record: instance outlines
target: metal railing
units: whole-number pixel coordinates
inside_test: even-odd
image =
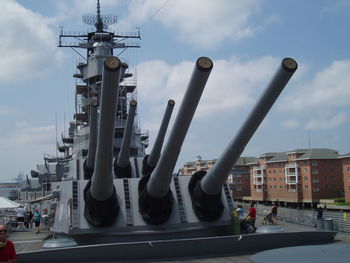
[[[299,224],[311,226],[316,226],[317,216],[317,211],[309,209],[296,209],[290,208],[278,207],[278,220]],[[333,219],[335,228],[338,232],[350,233],[350,211],[344,211],[342,210],[338,211],[325,210],[323,213],[323,219]],[[266,215],[266,211],[270,212],[271,207],[262,205],[257,205],[257,213],[260,215]]]

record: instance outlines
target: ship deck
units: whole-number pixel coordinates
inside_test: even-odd
[[[45,241],[51,237],[51,235],[46,229],[38,234],[35,233],[35,231],[22,231],[11,232],[9,239],[13,241],[15,245],[17,253],[40,250],[42,250],[42,246],[45,242]],[[250,253],[244,253],[244,255],[232,256],[227,256],[208,258],[182,258],[178,260],[172,260],[144,261],[147,262],[156,262],[171,263],[185,262],[190,263],[209,262],[214,263],[218,262],[222,263],[226,262],[243,263],[249,263],[253,262],[250,257],[257,251],[253,251]],[[279,222],[278,226],[282,228],[286,232],[292,232],[313,231],[314,227],[310,226],[302,225],[286,222]],[[340,232],[336,235],[334,244],[345,244],[350,245],[350,233],[344,233]],[[257,228],[264,226],[257,224]]]

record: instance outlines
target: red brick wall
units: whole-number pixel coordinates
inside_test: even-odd
[[[342,161],[343,181],[344,183],[344,188],[345,200],[346,202],[350,202],[350,157],[348,158],[343,158]]]

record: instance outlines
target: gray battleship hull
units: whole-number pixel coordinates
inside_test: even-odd
[[[18,262],[47,262],[47,258],[52,262],[93,262],[110,261],[114,262],[133,261],[137,262],[167,259],[184,258],[202,258],[232,255],[244,255],[270,249],[294,246],[311,245],[329,243],[333,241],[336,234],[334,231],[303,231],[301,232],[263,233],[210,237],[175,239],[170,239],[147,241],[131,242],[113,243],[81,246],[43,250],[23,253],[18,253]]]

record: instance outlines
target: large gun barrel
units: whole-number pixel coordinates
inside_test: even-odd
[[[166,133],[168,126],[173,110],[175,104],[174,100],[170,99],[168,101],[166,109],[161,123],[160,128],[153,147],[151,153],[147,156],[145,158],[142,171],[144,175],[145,174],[152,172],[153,170],[156,166],[158,162],[163,144]]]
[[[84,166],[84,178],[87,179],[91,179],[91,178],[93,174],[95,163],[96,150],[97,142],[97,103],[98,102],[94,101],[90,103],[90,122],[89,139],[89,143],[88,154],[87,158],[84,163],[83,168]]]
[[[131,168],[129,159],[130,157],[130,148],[131,138],[133,126],[137,103],[135,100],[131,100],[130,103],[128,115],[125,130],[124,128],[124,133],[120,151],[116,160],[114,164],[114,171],[117,178],[131,177]]]
[[[119,207],[113,182],[112,168],[113,154],[113,142],[115,125],[116,111],[116,107],[120,75],[121,63],[119,59],[115,57],[107,57],[104,62],[104,65],[102,79],[102,86],[100,104],[100,115],[99,128],[95,161],[95,167],[92,178],[88,183],[84,191],[85,206],[84,215],[88,222],[96,226],[103,226],[112,224],[116,218]]]
[[[184,140],[205,85],[207,81],[213,65],[212,61],[209,58],[201,57],[197,61],[188,86],[167,142],[161,154],[160,158],[156,167],[149,177],[144,176],[139,183],[139,205],[141,214],[145,221],[154,224],[159,224],[165,222],[170,216],[172,209],[173,197],[169,187],[171,182],[172,174]]]
[[[222,211],[221,196],[222,185],[225,183],[232,167],[238,159],[253,135],[282,91],[297,68],[297,62],[291,58],[284,58],[279,69],[261,97],[237,134],[229,144],[226,149],[215,164],[206,174],[202,172],[192,175],[191,181],[189,185],[189,190],[191,194],[194,209],[198,217],[204,220],[214,220],[221,216]],[[218,208],[216,212],[211,209],[214,207]]]

